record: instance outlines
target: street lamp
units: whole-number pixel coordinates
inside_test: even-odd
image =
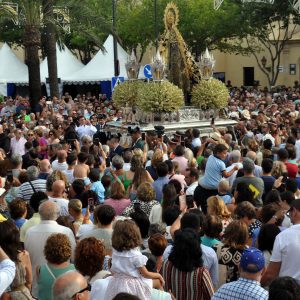
[[[112,0],[112,27],[114,35],[113,38],[113,44],[114,62],[114,75],[115,77],[119,76],[119,62],[118,57],[117,40],[115,35],[116,33],[116,1],[118,0]]]
[[[266,64],[267,66],[267,59],[264,55],[261,60],[261,65],[262,63],[263,68],[269,72],[271,72],[271,67],[267,67]]]

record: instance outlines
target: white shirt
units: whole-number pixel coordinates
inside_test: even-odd
[[[218,268],[218,261],[216,252],[210,247],[204,246],[206,245],[201,244],[202,253],[203,265],[206,269],[207,268],[210,274],[214,287],[218,286],[219,269]],[[163,256],[163,260],[167,260],[171,252],[173,246],[169,245],[165,250]]]
[[[36,267],[47,262],[44,255],[44,248],[48,237],[54,233],[62,233],[67,235],[70,241],[72,249],[72,253],[74,253],[76,245],[74,235],[70,228],[59,225],[56,221],[44,220],[39,224],[29,228],[25,236],[25,240],[24,242],[25,248],[29,253],[32,265],[33,282],[33,286],[32,293],[36,298],[37,296]]]
[[[299,160],[300,158],[300,139],[298,140],[297,140],[295,145],[296,149],[296,160]]]
[[[76,131],[78,135],[80,140],[81,140],[82,137],[86,135],[92,137],[97,131],[96,127],[92,125],[81,125],[83,126],[76,127]]]
[[[150,224],[162,224],[162,206],[160,205],[154,205],[151,210],[150,213],[149,218]]]
[[[228,181],[230,187],[231,189],[234,181],[235,181],[236,177],[238,171],[237,170],[229,177],[225,179]],[[239,163],[234,163],[228,167],[226,168],[226,172],[230,172],[236,165],[240,168],[239,169],[243,168],[243,167],[242,163],[237,162]]]
[[[300,250],[300,224],[296,224],[298,225],[294,225],[278,234],[276,237],[270,262],[281,262],[281,267],[278,277],[288,276],[293,277],[300,285],[300,260],[298,259]]]
[[[67,177],[69,185],[70,184],[72,184],[74,180],[74,175],[73,177],[74,169],[70,169],[72,170],[64,170],[63,173],[65,173]]]
[[[194,192],[196,188],[198,185],[198,181],[197,181],[193,183],[187,188],[186,193],[186,195],[192,195],[193,197],[194,193]]]
[[[262,167],[255,164],[255,168],[253,174],[255,177],[259,177],[259,179],[262,175]]]
[[[27,141],[24,137],[20,137],[19,141],[18,139],[17,141],[16,137],[12,137],[10,145],[12,154],[13,155],[17,154],[22,156],[23,155],[25,154],[25,144]]]
[[[124,163],[123,168],[124,171],[129,171],[131,167],[131,163]]]
[[[192,141],[192,146],[195,147],[201,147],[201,142],[200,138],[194,138]]]
[[[90,300],[108,300],[104,298],[106,297],[105,296],[108,285],[110,281],[114,277],[110,276],[104,279],[100,279],[96,280],[92,285],[91,294]],[[170,300],[172,299],[170,294],[160,290],[154,289],[152,289],[152,291],[151,300]]]
[[[0,262],[0,297],[2,294],[8,287],[12,282],[15,276],[15,270],[16,272],[15,263],[13,262],[9,259],[4,259],[4,260]]]
[[[68,202],[68,200],[63,198],[59,198],[51,197],[49,195],[48,199],[53,202],[54,202],[58,205],[59,209],[59,215],[62,216],[69,216],[68,207],[69,200]]]
[[[65,171],[68,169],[68,164],[66,162],[60,163],[59,164],[58,160],[54,160],[51,165],[53,170],[54,171],[59,170],[64,172]]]

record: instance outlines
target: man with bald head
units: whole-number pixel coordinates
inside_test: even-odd
[[[67,157],[67,152],[64,150],[60,150],[58,151],[57,152],[57,159],[52,162],[52,167],[53,171],[58,170],[62,171],[66,171],[68,169],[68,165],[66,161]]]
[[[47,180],[48,176],[52,173],[52,170],[50,162],[48,159],[44,159],[42,160],[41,160],[39,164],[40,170],[40,172],[38,178],[41,179]]]
[[[59,209],[59,216],[67,216],[69,215],[68,210],[68,205],[69,201],[68,200],[64,198],[65,194],[65,188],[66,190],[65,182],[62,180],[56,180],[52,185],[52,192],[49,193],[49,200],[57,204],[57,205]]]
[[[55,280],[52,290],[53,300],[67,300],[72,299],[79,300],[90,300],[90,293],[91,287],[88,283],[86,279],[80,273],[76,271],[70,271],[63,274]]]
[[[39,205],[39,212],[41,220],[40,224],[34,226],[28,229],[26,233],[24,243],[25,249],[29,252],[32,265],[33,282],[33,286],[32,291],[33,296],[37,297],[37,288],[36,267],[46,263],[46,260],[44,254],[44,247],[49,236],[54,233],[62,233],[67,235],[70,241],[73,253],[75,249],[76,244],[75,240],[74,235],[70,228],[59,225],[56,221],[59,215],[59,209],[56,203],[48,200]]]

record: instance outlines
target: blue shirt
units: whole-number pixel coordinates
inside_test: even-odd
[[[14,220],[15,225],[18,227],[19,230],[21,228],[23,224],[27,222],[27,220],[23,218],[18,219]]]
[[[155,191],[156,195],[156,200],[159,202],[161,202],[163,197],[163,193],[162,192],[163,186],[169,182],[169,178],[166,176],[164,177],[160,177],[152,183],[152,185]]]
[[[212,300],[268,300],[268,291],[267,291],[261,287],[259,282],[257,281],[244,278],[239,278],[238,280],[233,282],[222,285],[220,289],[213,295]]]
[[[213,155],[210,155],[207,162],[204,176],[202,177],[200,181],[200,185],[204,188],[209,189],[218,189],[219,182],[221,181],[222,177],[222,172],[226,169],[226,165],[225,164],[222,160],[218,158]]]
[[[103,185],[100,181],[95,181],[97,182],[92,183],[92,185],[90,189],[90,190],[95,192],[96,193],[98,197],[98,201],[101,203],[105,202],[104,201],[105,193],[105,189]]]

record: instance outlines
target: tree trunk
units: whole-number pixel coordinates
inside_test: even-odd
[[[29,86],[30,104],[33,111],[35,106],[38,102],[41,96],[41,91],[40,68],[39,54],[40,40],[40,35],[39,28],[35,26],[27,25],[26,24],[24,34],[24,43],[26,55],[26,63],[28,67],[29,79]]]
[[[47,21],[47,18],[53,18],[53,0],[43,0],[43,15],[48,16],[44,20],[45,28],[44,32],[46,36],[43,38],[43,42],[45,51],[47,57],[49,82],[50,88],[50,93],[51,97],[59,97],[58,78],[57,64],[56,43],[56,36],[55,25]]]

